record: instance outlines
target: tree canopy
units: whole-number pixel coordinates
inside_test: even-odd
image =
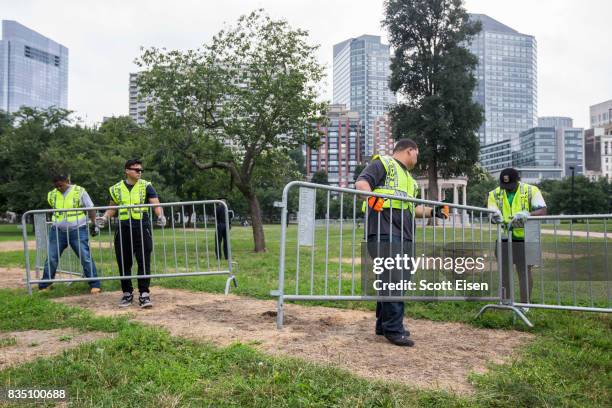
[[[461,0],[386,0],[385,5],[385,16],[382,24],[388,29],[390,43],[394,50],[391,66],[390,88],[399,94],[401,102],[391,109],[391,119],[395,139],[409,137],[415,140],[419,147],[419,161],[417,169],[427,173],[433,198],[437,198],[437,176],[447,177],[466,173],[478,159],[479,142],[476,133],[483,120],[482,108],[472,100],[472,93],[476,83],[473,73],[478,59],[464,47],[480,29],[480,23],[470,22]]]
[[[323,77],[323,67],[316,61],[315,52],[318,47],[308,44],[308,32],[293,28],[284,20],[273,20],[260,9],[238,19],[236,25],[220,31],[209,43],[196,50],[170,51],[153,48],[145,50],[136,62],[144,69],[137,82],[142,96],[152,101],[147,111],[147,123],[155,133],[154,143],[161,149],[177,151],[189,161],[195,170],[206,171],[220,169],[226,172],[227,183],[236,187],[248,201],[256,252],[266,250],[261,216],[261,206],[257,193],[255,176],[257,167],[269,169],[279,152],[285,155],[304,144],[316,147],[319,140],[319,133],[311,124],[321,120],[327,105],[317,101],[317,85]]]

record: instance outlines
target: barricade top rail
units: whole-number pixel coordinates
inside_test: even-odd
[[[495,213],[495,210],[492,210],[485,207],[479,207],[464,205],[450,203],[438,201],[427,200],[405,197],[391,195],[346,188],[299,181],[292,181],[286,185],[283,191],[283,202],[287,204],[288,196],[288,192],[292,186],[297,186],[308,187],[317,189],[361,195],[378,197],[402,201],[407,201],[419,204],[423,204],[435,206],[448,206],[452,208],[490,213]]]
[[[528,219],[533,220],[549,220],[580,219],[603,219],[612,218],[612,214],[583,214],[581,215],[556,215],[534,216],[529,216]]]
[[[24,218],[26,215],[43,213],[58,212],[89,211],[94,210],[121,209],[130,208],[157,207],[182,206],[200,204],[221,204],[227,208],[227,205],[221,200],[201,200],[197,201],[175,202],[164,203],[142,204],[115,206],[105,206],[83,207],[74,208],[48,209],[30,210],[24,213],[23,216]]]

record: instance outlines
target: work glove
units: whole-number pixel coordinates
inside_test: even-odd
[[[99,235],[100,231],[99,227],[94,223],[90,223],[92,224],[89,224],[89,231],[91,236],[94,237],[98,235]]]
[[[496,212],[491,215],[491,223],[496,224],[502,224],[504,220],[503,221],[503,216],[501,212],[502,211],[497,210]]]
[[[107,220],[107,218],[104,214],[104,216],[98,217],[96,217],[95,221],[95,225],[99,228],[104,228],[106,224]]]
[[[437,218],[448,219],[449,217],[449,207],[446,205],[442,206],[436,206],[433,211],[432,216]]]
[[[529,212],[525,211],[522,211],[516,214],[515,214],[511,221],[511,226],[514,228],[523,228],[527,219],[529,216]]]
[[[163,228],[164,227],[166,226],[167,220],[166,218],[163,214],[157,218],[156,225]]]
[[[373,211],[380,212],[382,211],[383,205],[386,199],[379,197],[372,196],[368,198],[368,205]]]

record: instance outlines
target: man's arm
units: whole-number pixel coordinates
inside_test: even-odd
[[[160,206],[155,206],[157,207],[153,207],[155,213],[158,218],[162,217],[164,215],[163,210],[164,209]],[[160,201],[158,197],[154,197],[156,198],[149,198],[149,203],[154,204],[160,204]]]

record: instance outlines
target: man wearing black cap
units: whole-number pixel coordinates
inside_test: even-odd
[[[547,215],[546,204],[538,187],[520,181],[520,176],[517,170],[513,168],[505,168],[500,174],[500,186],[488,193],[488,208],[496,211],[492,218],[492,222],[496,224],[503,224],[505,228],[512,227],[512,245],[513,263],[517,268],[519,279],[521,303],[529,303],[533,284],[531,265],[526,265],[525,252],[525,235],[524,226],[526,219],[530,216]],[[508,290],[511,280],[511,274],[508,269],[507,258],[508,245],[502,245],[502,270],[504,298],[508,298]]]

